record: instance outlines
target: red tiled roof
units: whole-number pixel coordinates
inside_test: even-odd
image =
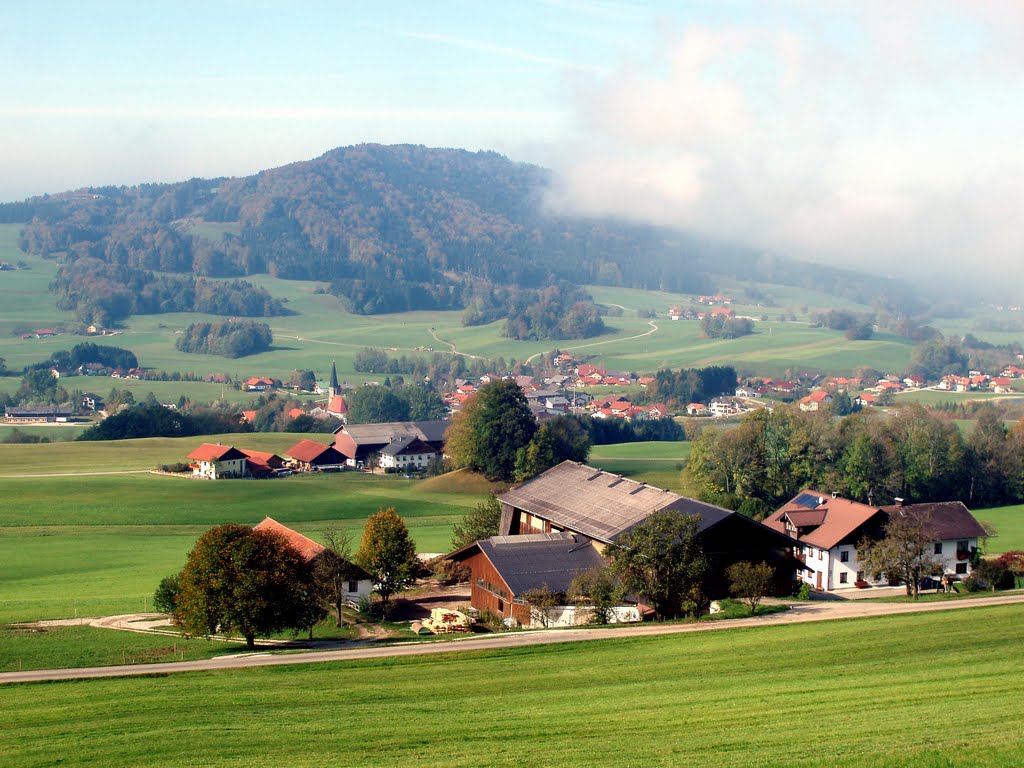
[[[238,454],[238,458],[244,457],[244,454],[230,446],[215,444],[204,443],[187,456],[188,459],[199,461],[216,461],[224,459],[229,453],[233,451]]]
[[[314,461],[325,451],[334,446],[326,445],[307,439],[303,439],[287,451],[285,455],[302,462],[310,462]]]
[[[251,423],[254,421],[257,411],[255,410],[242,410],[242,417],[244,421]]]
[[[764,524],[780,532],[785,533],[785,525],[781,517],[796,514],[801,525],[810,525],[820,516],[824,518],[818,527],[797,540],[822,549],[830,549],[845,539],[876,515],[885,513],[879,508],[873,507],[843,498],[835,498],[811,489],[805,489],[799,496],[807,495],[824,498],[824,502],[812,511],[795,503],[795,498],[764,520]],[[793,524],[798,524],[792,517]],[[807,515],[811,511],[815,515]]]
[[[301,408],[295,407],[287,411],[290,418],[294,419],[304,414],[303,410]]]
[[[292,548],[299,552],[308,562],[323,552],[325,547],[309,538],[281,524],[268,516],[264,520],[254,527],[254,530],[261,530],[274,532],[282,536]]]
[[[343,396],[339,395],[336,395],[331,398],[326,410],[331,413],[346,414],[348,413],[348,409],[347,404]]]

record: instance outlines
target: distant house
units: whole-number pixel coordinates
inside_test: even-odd
[[[994,393],[1005,394],[1013,393],[1014,391],[1012,384],[1012,380],[1008,377],[1003,376],[993,378],[989,383],[990,388]]]
[[[242,410],[240,421],[244,423],[252,424],[256,417],[257,411],[253,409]]]
[[[205,443],[187,456],[194,476],[210,479],[238,478],[248,476],[248,467],[247,456],[241,451],[231,446]]]
[[[335,431],[334,447],[346,457],[346,463],[351,466],[368,465],[371,456],[380,456],[383,449],[389,445],[406,437],[413,437],[423,442],[437,454],[442,453],[444,445],[444,434],[452,422],[444,420],[432,421],[394,422],[374,424],[344,425]]]
[[[748,386],[741,386],[736,388],[734,393],[736,397],[743,398],[756,398],[760,396],[760,394],[756,388]]]
[[[924,386],[925,382],[924,377],[914,374],[906,376],[903,380],[903,383],[906,387],[918,389]]]
[[[307,439],[303,439],[286,451],[285,455],[299,471],[321,471],[327,469],[338,469],[344,466],[347,458],[332,445],[326,445]]]
[[[709,408],[705,405],[701,403],[691,403],[686,406],[686,415],[695,417],[706,416],[710,414]]]
[[[385,469],[400,469],[408,471],[418,471],[426,469],[429,463],[438,456],[438,451],[431,445],[412,435],[404,435],[380,449],[379,454],[379,466]]]
[[[308,562],[312,561],[321,556],[326,549],[324,546],[298,532],[283,525],[272,518],[266,517],[259,524],[255,526],[253,530],[270,531],[279,535]],[[347,563],[347,578],[345,582],[344,600],[347,604],[355,606],[364,598],[369,598],[373,589],[373,577],[361,568],[353,563]]]
[[[854,398],[854,404],[860,406],[872,406],[877,405],[877,398],[872,393],[863,393]]]
[[[81,408],[93,411],[100,411],[104,409],[104,402],[101,396],[97,394],[89,392],[83,392],[81,396]]]
[[[653,419],[658,419],[667,418],[669,415],[668,407],[663,403],[655,403],[649,405],[645,410],[647,417]]]
[[[275,383],[272,379],[264,377],[252,377],[245,381],[242,388],[246,391],[255,392],[263,392],[273,388]]]
[[[1010,378],[1019,378],[1024,377],[1024,369],[1014,365],[1009,365],[1001,372],[1002,376]]]
[[[799,409],[806,412],[813,412],[824,406],[832,404],[832,396],[827,392],[823,390],[818,390],[803,398],[799,402]]]

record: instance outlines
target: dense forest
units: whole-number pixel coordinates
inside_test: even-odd
[[[237,358],[266,351],[272,342],[272,333],[268,324],[249,321],[228,320],[214,323],[192,323],[175,342],[175,347],[183,352],[219,355],[231,358]]]
[[[65,307],[116,319],[132,312],[170,311],[163,306],[199,309],[198,277],[236,277],[265,272],[282,278],[323,280],[359,314],[420,309],[467,309],[466,323],[513,317],[505,332],[516,339],[599,334],[603,327],[588,296],[559,293],[563,315],[573,313],[572,323],[546,321],[548,299],[538,294],[504,295],[503,286],[542,292],[555,283],[610,285],[681,292],[710,292],[721,278],[782,283],[821,290],[856,301],[913,309],[910,289],[905,284],[832,268],[805,264],[667,230],[615,221],[567,218],[548,211],[542,203],[550,173],[537,166],[513,162],[495,153],[408,146],[361,145],[333,150],[320,157],[241,178],[97,188],[0,205],[0,222],[24,222],[20,246],[29,253],[64,258],[64,267],[54,286]],[[251,316],[276,314],[279,310],[249,284],[238,285],[243,310],[214,302],[226,314]],[[199,234],[203,221],[225,224],[219,240]],[[535,319],[518,323],[523,298]]]

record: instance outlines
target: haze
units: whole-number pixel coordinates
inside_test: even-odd
[[[3,9],[0,67],[6,85],[0,107],[1,201],[78,187],[242,174],[315,156],[335,146],[363,142],[399,142],[493,150],[556,169],[550,202],[558,211],[650,221],[807,259],[939,281],[994,281],[1002,295],[1022,287],[1017,267],[1024,242],[1019,205],[1024,189],[1024,164],[1017,137],[1024,119],[1024,9],[1009,0],[774,2],[747,0],[638,4],[549,0],[504,5],[302,2],[179,3],[141,10],[135,3],[52,3]]]

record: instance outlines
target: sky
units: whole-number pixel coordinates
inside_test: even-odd
[[[1024,4],[1016,0],[692,0],[643,3],[626,0],[520,0],[498,4],[452,0],[358,3],[345,0],[218,0],[147,3],[100,0],[70,3],[42,0],[0,7],[0,202],[79,187],[242,175],[317,156],[332,148],[361,142],[404,143],[491,150],[554,169],[548,205],[561,212],[652,222],[814,261],[942,281],[998,278],[1001,288],[1024,289],[1024,241]]]

